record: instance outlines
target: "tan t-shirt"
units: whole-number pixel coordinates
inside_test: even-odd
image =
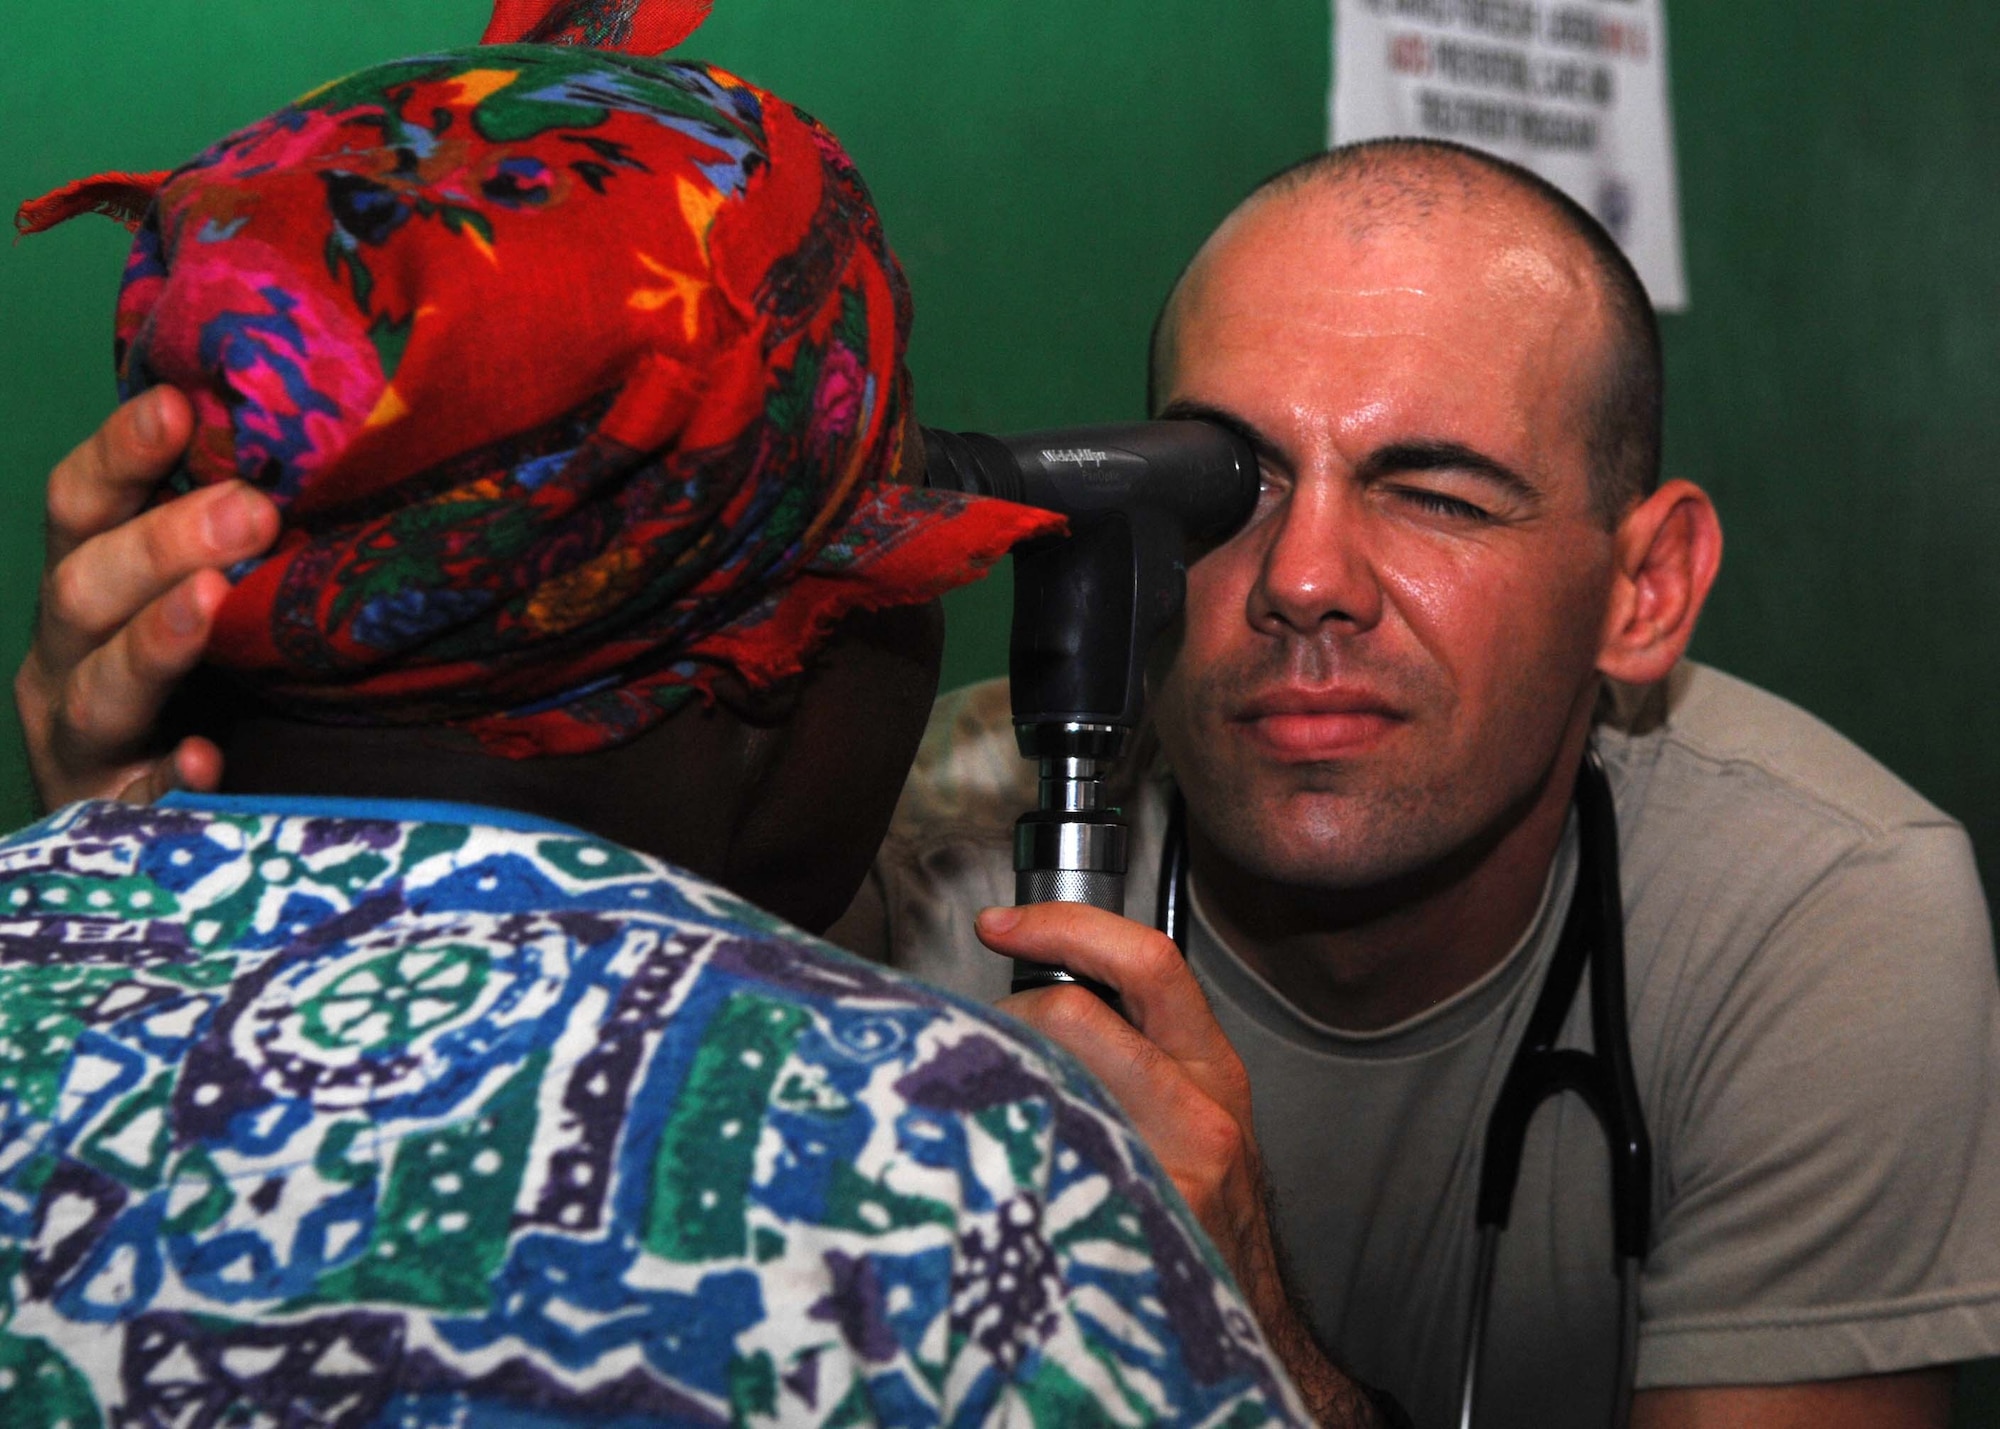
[[[1639,1386],[1790,1382],[1870,1373],[2000,1354],[2000,1003],[1991,928],[1964,831],[1839,735],[1790,704],[1691,662],[1664,686],[1610,700],[1597,733],[1619,812],[1632,1052],[1655,1155],[1654,1248],[1642,1278]],[[1196,918],[1190,960],[1251,1075],[1258,1135],[1273,1179],[1279,1233],[1319,1334],[1354,1373],[1393,1392],[1427,1429],[1451,1418],[1472,1269],[1474,1192],[1486,1120],[1566,910],[1577,854],[1566,839],[1534,923],[1502,967],[1446,1004],[1385,1032],[1357,1037],[1311,1023],[1261,982]],[[982,1000],[1005,995],[1009,968],[971,936],[973,912],[1012,899],[1009,827],[1033,798],[1033,770],[1015,754],[1004,686],[996,682],[943,699],[869,887],[838,933],[862,950]],[[1618,1324],[1603,1143],[1589,1114],[1568,1098],[1536,1118],[1496,1284],[1482,1423],[1553,1428],[1603,1424]],[[1150,922],[1164,799],[1152,775],[1129,793],[1136,834],[1127,912]],[[1587,990],[1574,1009],[1564,1040],[1588,1046]]]

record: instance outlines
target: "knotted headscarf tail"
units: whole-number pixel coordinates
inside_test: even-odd
[[[172,171],[163,170],[146,172],[110,172],[71,182],[38,198],[23,202],[17,209],[14,221],[19,235],[39,233],[82,214],[91,213],[110,218],[135,232],[158,190]]]
[[[274,703],[309,718],[377,724],[454,724],[509,757],[587,751],[629,739],[731,671],[754,687],[796,674],[847,613],[922,601],[976,577],[1021,539],[1061,529],[1049,513],[900,484],[909,403],[907,290],[865,187],[833,135],[783,101],[715,68],[572,43],[496,44],[388,63],[335,82],[217,144],[155,185],[126,267],[115,329],[122,392],[170,382],[191,396],[197,428],[177,490],[241,477],[272,494],[284,517],[274,552],[235,571],[207,656]],[[706,4],[635,5],[502,3],[489,33],[670,45],[705,14]],[[124,205],[146,176],[105,176],[43,201],[78,212]]]

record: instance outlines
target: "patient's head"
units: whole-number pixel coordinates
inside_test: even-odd
[[[274,553],[242,572],[217,621],[209,701],[236,790],[446,797],[504,804],[563,818],[694,867],[810,926],[839,914],[880,838],[934,688],[940,633],[935,600],[1050,520],[1019,508],[922,490],[904,466],[921,461],[904,362],[909,297],[867,192],[833,135],[777,98],[711,67],[547,45],[499,45],[402,61],[350,76],[221,142],[158,184],[140,227],[118,309],[120,380],[126,392],[170,382],[193,398],[199,424],[182,486],[242,477],[273,494],[284,516]]]

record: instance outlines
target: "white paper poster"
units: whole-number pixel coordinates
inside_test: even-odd
[[[1400,135],[1451,139],[1512,159],[1558,185],[1602,221],[1625,249],[1658,308],[1677,311],[1687,305],[1672,132],[1666,85],[1666,38],[1661,0],[1334,0],[1334,87],[1329,108],[1333,143]]]

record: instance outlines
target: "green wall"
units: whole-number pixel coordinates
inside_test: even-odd
[[[2000,223],[2000,8],[1969,0],[1925,6],[1740,4],[1727,0],[1668,0],[1692,310],[1667,320],[1670,468],[1716,493],[1729,535],[1729,557],[1697,653],[1810,706],[1971,826],[1990,880],[2000,859],[2000,757],[1988,711],[2000,695],[2000,566],[1985,557],[2000,510],[2000,269],[1987,258]],[[1134,415],[1141,405],[1143,340],[1156,302],[1198,240],[1250,183],[1321,141],[1328,66],[1328,0],[726,0],[693,48],[802,103],[842,134],[872,182],[919,299],[914,361],[924,416],[933,424],[999,428]],[[18,199],[102,167],[164,167],[330,75],[385,57],[476,38],[487,8],[480,0],[347,0],[338,4],[78,0],[30,21],[26,0],[5,0],[11,44],[0,60],[0,201]],[[26,638],[39,551],[37,494],[46,469],[110,407],[109,318],[124,239],[110,225],[85,222],[0,253],[0,541],[0,668],[13,669]],[[996,673],[1004,662],[1004,581],[954,597],[948,680]],[[10,709],[0,716],[0,825],[28,814]],[[2000,1426],[2000,1381],[1974,1376],[1963,1423]]]
[[[1692,309],[1667,321],[1670,470],[1705,484],[1718,500],[1729,543],[1722,576],[1697,652],[1819,712],[1972,828],[1992,899],[2000,860],[2000,668],[2000,566],[1989,554],[2000,513],[2000,268],[1993,259],[2000,222],[2000,93],[1989,64],[2000,51],[2000,8],[1975,0],[1932,5],[1746,5],[1709,0],[1672,7],[1673,70]]]

